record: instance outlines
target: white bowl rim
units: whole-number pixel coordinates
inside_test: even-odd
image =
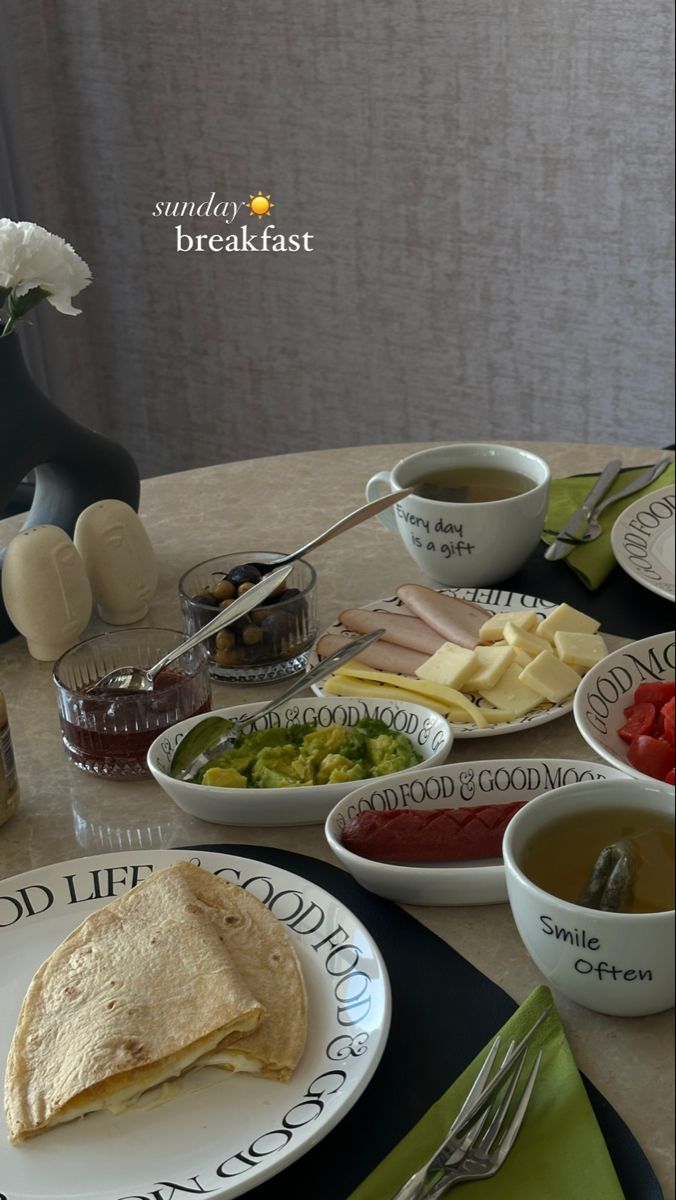
[[[589,746],[608,762],[617,767],[627,776],[637,780],[661,782],[635,768],[626,760],[622,759],[606,746],[604,742],[592,732],[581,711],[589,686],[594,684],[604,669],[612,668],[613,660],[618,661],[621,656],[631,651],[638,651],[669,644],[676,636],[673,631],[667,630],[632,642],[627,642],[606,656],[583,676],[574,696],[573,711],[575,722],[579,732]],[[655,680],[652,682],[671,682],[667,680]],[[648,679],[639,682],[650,682]]]
[[[529,878],[516,863],[511,846],[511,840],[514,835],[513,828],[510,836],[510,828],[527,806],[539,808],[551,802],[551,798],[579,794],[593,785],[596,791],[603,785],[606,792],[631,789],[634,795],[637,781],[627,777],[623,779],[612,779],[580,782],[553,789],[532,798],[525,807],[515,814],[507,827],[503,840],[503,854],[505,877],[511,872],[517,880],[538,898],[554,904],[564,912],[573,916],[582,912],[592,912],[594,919],[604,923],[618,918],[636,925],[647,921],[671,924],[676,917],[676,910],[672,909],[649,913],[619,913],[587,908],[562,899],[543,889]],[[649,790],[654,791],[658,798],[670,799],[670,787],[655,781],[648,783],[649,777],[644,777]]]

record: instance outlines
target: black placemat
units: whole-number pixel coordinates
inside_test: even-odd
[[[367,892],[340,868],[313,858],[275,848],[236,844],[206,844],[189,849],[232,854],[263,861],[306,878],[335,896],[364,924],[377,943],[387,966],[392,990],[392,1025],[384,1055],[366,1091],[339,1124],[317,1145],[279,1175],[249,1192],[257,1200],[345,1200],[457,1078],[517,1007],[513,999],[442,940],[397,905]],[[627,1200],[663,1200],[663,1193],[648,1160],[627,1126],[600,1092],[583,1076],[584,1083]]]

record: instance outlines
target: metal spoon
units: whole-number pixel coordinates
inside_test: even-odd
[[[364,505],[348,514],[322,533],[292,553],[277,559],[272,562],[252,562],[245,565],[255,567],[264,575],[274,567],[292,563],[312,550],[350,528],[355,526],[375,515],[413,492],[414,488],[407,488],[390,494]]]
[[[184,759],[187,740],[195,733],[199,726],[194,726],[177,746],[170,770],[171,777],[189,782],[199,770],[234,744],[242,728],[274,710],[285,703],[313,682],[331,673],[341,664],[357,655],[374,641],[381,637],[385,630],[379,629],[354,639],[346,640],[346,644],[323,659],[309,671],[298,678],[278,697],[254,713],[229,721],[222,717],[225,728],[222,736],[211,746],[194,755],[175,772],[173,763]]]
[[[148,691],[153,689],[155,680],[159,672],[190,650],[233,622],[258,605],[284,582],[292,569],[290,565],[276,569],[246,591],[220,612],[207,624],[147,669],[135,666],[121,666],[109,672],[96,682],[91,691]]]
[[[641,490],[658,478],[665,471],[672,461],[670,458],[665,458],[646,470],[623,489],[603,500],[593,511],[586,530],[579,540],[585,543],[596,539],[602,534],[603,530],[598,518],[603,511],[619,500],[627,497]]]

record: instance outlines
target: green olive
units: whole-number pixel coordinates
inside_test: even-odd
[[[240,652],[235,648],[229,649],[217,650],[214,656],[214,660],[217,664],[225,666],[236,665],[242,661]]]
[[[235,585],[227,579],[223,579],[211,587],[210,591],[214,598],[220,601],[228,599],[234,599],[237,593]]]

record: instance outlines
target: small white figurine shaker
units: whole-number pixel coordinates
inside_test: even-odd
[[[15,626],[26,638],[29,652],[34,658],[44,661],[53,661],[78,642],[90,619],[92,608],[92,593],[83,561],[68,534],[58,526],[38,525],[23,530],[12,539],[7,548],[2,571],[2,592],[8,615]]]
[[[82,511],[76,523],[73,539],[85,565],[100,616],[105,622],[115,625],[127,625],[141,620],[147,615],[149,606],[157,588],[158,570],[153,547],[140,518],[131,506],[120,500],[109,499],[96,502]]]

